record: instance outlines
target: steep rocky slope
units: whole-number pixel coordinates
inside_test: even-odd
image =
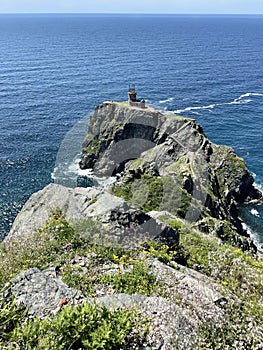
[[[184,219],[205,232],[216,232],[221,239],[230,239],[237,244],[247,248],[250,246],[250,240],[240,236],[247,236],[238,217],[237,205],[252,200],[260,200],[262,196],[260,192],[254,188],[252,176],[247,169],[244,160],[238,157],[230,147],[215,145],[207,138],[202,129],[195,120],[169,114],[165,114],[148,107],[143,109],[130,106],[126,103],[106,102],[96,108],[90,119],[88,134],[83,146],[82,159],[79,166],[83,169],[92,168],[95,175],[99,177],[116,176],[118,180],[113,186],[112,191],[115,195],[121,196],[130,203],[146,212],[153,210],[164,211],[170,215]]]

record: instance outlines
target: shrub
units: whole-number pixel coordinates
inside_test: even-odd
[[[85,302],[81,305],[75,306],[65,306],[57,316],[51,319],[29,319],[24,323],[18,315],[14,320],[11,327],[2,332],[0,340],[1,349],[17,348],[31,350],[59,350],[72,349],[95,350],[138,349],[140,344],[146,333],[146,320],[139,320],[139,315],[135,310],[123,309],[111,310],[104,306]],[[0,317],[4,324],[10,323],[10,319],[14,318],[14,306],[6,305],[10,313],[5,313],[5,317]]]

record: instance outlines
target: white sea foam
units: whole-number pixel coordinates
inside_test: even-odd
[[[258,93],[249,92],[245,93],[241,95],[237,98],[230,102],[224,104],[246,104],[252,102],[254,101],[250,98],[250,100],[248,97],[258,96],[259,97],[263,97],[263,94],[259,93]]]
[[[91,169],[83,169],[77,168],[76,171],[77,174],[81,176],[85,176],[92,177],[93,175],[93,170]]]
[[[260,216],[259,212],[255,209],[251,209],[250,211],[252,215],[257,216],[255,217],[260,217]]]
[[[169,102],[171,102],[175,99],[172,97],[164,100],[160,100],[159,103],[162,104]]]
[[[178,114],[184,112],[200,110],[205,109],[211,110],[211,109],[215,108],[216,104],[209,104],[211,105],[204,106],[200,106],[186,107],[185,109],[181,109],[173,111],[173,113]]]
[[[116,182],[116,177],[110,176],[112,177],[98,177],[93,174],[93,170],[91,169],[82,169],[78,168],[76,171],[76,174],[80,176],[85,177],[85,176],[93,180],[95,180],[94,183],[96,184],[95,187],[106,189],[112,184],[115,182]]]
[[[246,223],[242,222],[242,226],[244,230],[246,230],[249,235],[253,241],[256,246],[257,246],[258,250],[261,254],[263,254],[262,245],[261,245],[259,237],[258,237],[253,231]]]
[[[258,97],[263,97],[263,93],[258,93],[249,92],[242,94],[238,97],[233,100],[234,101],[218,103],[202,106],[190,106],[183,109],[180,109],[172,111],[173,113],[178,114],[185,112],[189,112],[189,111],[195,114],[193,111],[205,109],[205,110],[209,110],[213,109],[218,106],[231,105],[247,104],[253,102],[253,100],[251,97],[257,96]],[[169,100],[165,100],[161,103],[165,103]]]
[[[254,184],[255,188],[259,190],[259,192],[260,190],[263,196],[263,184],[259,183],[261,184],[259,184],[255,182]]]

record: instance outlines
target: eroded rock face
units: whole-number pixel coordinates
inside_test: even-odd
[[[228,236],[230,231],[246,236],[238,215],[237,205],[245,202],[262,200],[262,195],[253,185],[254,179],[247,169],[244,160],[238,157],[230,147],[215,145],[207,138],[202,129],[195,120],[173,115],[164,114],[152,108],[139,109],[131,107],[124,103],[108,102],[97,106],[90,120],[88,134],[83,146],[82,159],[80,163],[81,168],[92,168],[96,176],[108,176],[117,175],[117,182],[114,193],[129,198],[131,202],[144,210],[144,202],[132,201],[136,194],[144,191],[147,199],[147,188],[149,181],[145,182],[146,176],[161,180],[158,197],[159,204],[150,209],[169,212],[174,215],[196,224],[199,228],[209,232],[216,232],[218,224],[223,225],[223,232],[221,238]],[[207,223],[211,219],[209,225],[203,225],[204,219]],[[143,180],[147,187],[143,190]],[[141,180],[142,186],[136,185]]]
[[[50,184],[42,190],[32,195],[16,218],[9,235],[6,237],[6,241],[16,238],[21,238],[29,236],[43,226],[49,217],[52,209],[60,208],[69,222],[81,221],[88,218],[95,219],[99,219],[102,227],[102,236],[107,235],[108,242],[117,243],[125,246],[129,246],[141,241],[145,241],[151,238],[153,239],[159,237],[165,244],[170,242],[177,243],[179,239],[178,231],[173,229],[144,213],[140,210],[129,205],[122,199],[111,194],[106,191],[94,188],[78,188],[72,189],[56,184]]]

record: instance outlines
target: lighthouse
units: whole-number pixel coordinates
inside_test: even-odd
[[[129,84],[128,95],[128,102],[130,106],[135,107],[141,108],[145,108],[145,100],[138,100],[137,97],[136,89],[134,84]]]

